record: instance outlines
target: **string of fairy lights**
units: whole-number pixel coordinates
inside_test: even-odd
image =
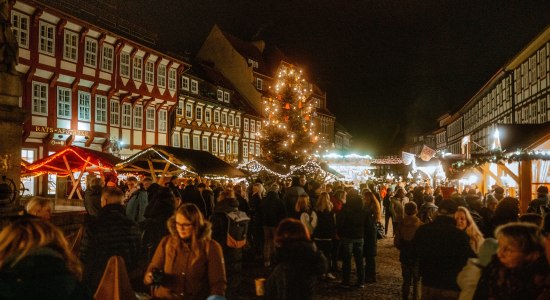
[[[327,181],[333,181],[337,179],[335,175],[322,169],[322,168],[317,162],[313,161],[308,161],[302,165],[296,166],[291,166],[289,172],[285,174],[282,174],[272,170],[261,163],[255,160],[244,163],[237,166],[238,169],[244,170],[249,172],[253,174],[259,173],[263,171],[271,175],[275,176],[279,178],[287,178],[294,175],[299,174],[311,174],[317,172],[323,177],[327,177]]]

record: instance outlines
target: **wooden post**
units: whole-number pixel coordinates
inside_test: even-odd
[[[532,178],[532,160],[519,161],[519,191],[520,209],[521,213],[525,213],[531,200],[532,194],[531,188]]]

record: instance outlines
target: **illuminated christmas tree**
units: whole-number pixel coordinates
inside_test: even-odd
[[[309,96],[311,95],[311,89],[303,77],[301,72],[288,68],[280,70],[272,88],[275,97],[264,102],[265,111],[267,117],[261,132],[261,141],[263,149],[263,156],[268,160],[287,165],[299,165],[305,162],[311,154],[316,145],[318,134],[314,131],[313,117],[315,105]]]

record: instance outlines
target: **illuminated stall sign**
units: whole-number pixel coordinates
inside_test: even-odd
[[[60,128],[55,128],[44,126],[36,126],[35,124],[33,131],[37,132],[50,133],[59,134],[70,135],[87,136],[91,135],[89,131]]]

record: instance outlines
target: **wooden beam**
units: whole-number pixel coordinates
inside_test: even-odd
[[[150,169],[151,177],[154,183],[158,182],[157,181],[157,180],[154,167],[152,161],[150,160],[148,160],[148,164]]]
[[[527,160],[525,161],[519,161],[519,179],[520,177],[519,186],[519,193],[520,207],[521,213],[525,213],[527,209],[531,200],[532,195],[531,191],[532,173],[532,160]]]
[[[80,171],[80,173],[77,180],[76,179],[77,185],[73,185],[73,188],[69,196],[69,200],[71,198],[74,193],[75,189],[80,200],[83,200],[83,197],[80,191],[81,190],[77,188],[81,186],[80,185],[81,179],[91,158],[92,157],[88,156],[85,162]]]
[[[504,165],[499,165],[501,164],[497,165],[501,168],[498,169],[501,170],[513,179],[519,184],[520,178],[516,175],[507,167]]]

